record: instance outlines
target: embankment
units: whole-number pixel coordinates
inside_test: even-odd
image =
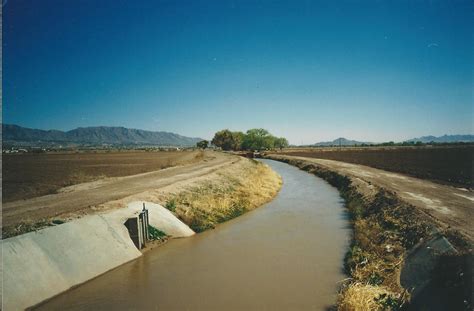
[[[215,171],[200,177],[174,183],[166,187],[150,190],[126,197],[122,199],[101,204],[97,208],[102,210],[115,209],[124,206],[133,201],[145,201],[154,202],[168,208],[180,219],[196,232],[200,232],[213,228],[218,224],[256,208],[271,200],[280,190],[282,183],[281,177],[267,165],[254,160],[229,155],[233,162]]]
[[[368,166],[388,171],[406,174],[412,176],[419,178],[433,180],[441,183],[463,187],[474,188],[473,180],[472,159],[474,156],[474,145],[459,145],[457,146],[402,147],[355,147],[333,148],[328,147],[316,148],[286,149],[283,153],[290,156],[295,156],[333,160]]]
[[[393,192],[376,184],[342,173],[303,159],[279,155],[267,155],[266,158],[284,162],[319,176],[338,188],[345,201],[350,215],[353,228],[353,240],[345,259],[346,272],[350,277],[341,288],[338,304],[338,310],[369,310],[410,308],[419,309],[425,308],[438,310],[446,307],[462,310],[469,307],[472,303],[470,294],[472,271],[470,264],[472,253],[471,245],[465,237],[454,230],[440,228],[437,221],[419,209],[402,200]],[[437,293],[437,299],[433,299],[433,293]],[[417,266],[425,267],[421,269],[412,269]]]
[[[2,242],[3,254],[3,310],[18,310],[30,307],[119,266],[140,256],[141,252],[134,245],[124,224],[128,218],[136,216],[142,210],[142,202],[135,202],[125,208],[98,215],[87,216],[67,223],[3,240]],[[193,235],[193,231],[166,209],[156,204],[146,202],[146,206],[149,211],[149,220],[151,225],[175,237],[181,237]]]
[[[277,194],[281,187],[282,183],[281,177],[267,165],[257,161],[242,158],[239,165],[218,173],[215,179],[210,179],[198,185],[189,187],[187,189],[171,195],[166,198],[166,206],[173,210],[180,219],[187,224],[196,232],[200,232],[213,228],[218,224],[241,215],[262,205],[268,202]]]

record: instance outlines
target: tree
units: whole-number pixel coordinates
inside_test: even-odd
[[[219,131],[215,134],[215,135],[211,142],[212,142],[212,144],[223,149],[224,150],[233,150],[235,146],[234,138],[233,134],[230,130],[226,129]]]
[[[198,148],[205,149],[208,147],[209,142],[206,140],[201,140],[203,141],[199,141],[196,145]]]
[[[275,138],[274,142],[274,146],[275,148],[279,148],[280,150],[289,146],[289,144],[286,138],[282,137],[278,138]]]
[[[233,150],[242,150],[242,145],[245,135],[243,132],[237,131],[239,132],[232,132],[233,144]]]
[[[261,129],[254,129],[248,130],[244,137],[242,145],[243,149],[252,150],[256,150],[261,151],[259,150],[269,149],[273,148],[274,144],[274,138],[267,130],[259,128]]]
[[[250,129],[245,134],[241,132],[233,132],[227,129],[222,130],[217,132],[212,140],[212,144],[225,150],[262,150],[276,148],[284,148],[289,146],[288,141],[282,137],[278,138],[270,134],[267,130],[259,128],[260,129]]]

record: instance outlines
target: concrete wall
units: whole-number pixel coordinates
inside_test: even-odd
[[[2,241],[3,255],[3,310],[21,310],[41,302],[86,281],[138,257],[141,255],[130,238],[124,223],[127,219],[139,213],[142,207],[142,202],[133,202],[129,207],[100,215],[87,216],[80,219],[56,226],[14,237]],[[174,237],[181,237],[193,235],[193,231],[166,209],[156,204],[146,203],[150,217],[150,224]]]

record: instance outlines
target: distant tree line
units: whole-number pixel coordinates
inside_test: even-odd
[[[287,139],[282,137],[276,137],[269,133],[267,130],[259,128],[260,129],[250,129],[245,133],[237,131],[235,132],[226,129],[216,132],[211,142],[212,144],[225,150],[231,150],[235,151],[244,150],[256,150],[258,151],[272,149],[281,149],[289,146]]]

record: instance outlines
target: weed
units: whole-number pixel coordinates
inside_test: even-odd
[[[373,299],[380,305],[383,310],[387,310],[396,311],[401,310],[401,308],[403,304],[404,303],[399,300],[401,299],[396,298],[389,294],[385,293],[384,293]]]
[[[171,212],[175,212],[176,210],[176,203],[175,199],[172,199],[167,202],[166,201],[165,208],[167,209],[171,211]]]
[[[168,235],[162,231],[150,225],[148,225],[148,232],[151,240],[160,240],[166,237]]]
[[[371,275],[369,276],[368,280],[368,284],[373,285],[379,285],[383,283],[384,279],[380,274],[374,271],[373,271]]]
[[[15,236],[30,232],[39,230],[54,225],[48,220],[44,219],[36,222],[22,222],[18,224],[13,227],[4,227],[2,231],[2,239],[4,239]]]

